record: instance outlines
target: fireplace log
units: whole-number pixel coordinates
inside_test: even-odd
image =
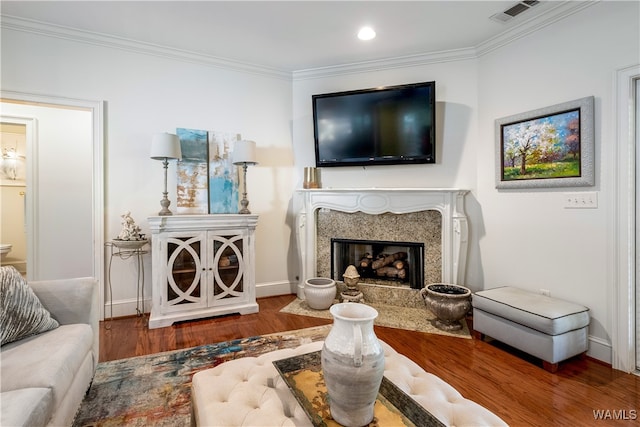
[[[360,267],[366,268],[370,267],[373,259],[373,256],[369,253],[365,253],[363,257],[359,262]]]
[[[404,261],[400,260],[399,260],[392,262],[392,266],[396,268],[397,269],[403,269],[404,267]]]
[[[392,263],[397,260],[405,259],[407,256],[407,252],[396,252],[396,253],[385,256],[377,259],[372,263],[371,267],[376,270],[380,268],[388,265]]]
[[[384,276],[389,277],[395,278],[396,277],[400,279],[405,279],[406,277],[406,270],[404,269],[398,269],[394,267],[388,266],[387,266],[376,269],[376,274],[380,277]]]

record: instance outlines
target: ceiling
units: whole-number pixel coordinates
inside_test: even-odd
[[[316,69],[467,49],[474,49],[505,36],[528,32],[571,12],[572,8],[586,2],[568,1],[543,1],[505,23],[489,19],[518,3],[518,1],[241,1],[3,1],[0,5],[4,23],[8,18],[22,22],[54,24],[60,30],[80,30],[83,37],[113,38],[121,42],[141,43],[150,48],[165,48],[287,72]],[[358,41],[356,34],[362,25],[372,25],[378,36],[369,42]]]

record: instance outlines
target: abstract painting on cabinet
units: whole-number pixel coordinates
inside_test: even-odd
[[[178,214],[204,214],[208,213],[208,195],[208,132],[204,130],[198,130],[177,128],[177,136],[179,137],[182,154],[182,160],[177,163],[177,206],[176,210]]]
[[[237,168],[232,161],[233,144],[240,139],[240,135],[236,133],[213,131],[209,131],[209,213],[238,213],[238,185],[239,187]]]
[[[241,138],[237,133],[178,128],[176,132],[180,140],[182,159],[177,165],[177,214],[225,214],[238,212],[239,190],[239,182],[237,168],[232,162],[233,143]]]

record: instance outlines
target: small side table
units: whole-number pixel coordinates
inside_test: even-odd
[[[145,245],[149,243],[148,239],[140,240],[121,240],[115,239],[104,244],[110,248],[110,258],[108,268],[108,283],[110,296],[111,312],[111,319],[113,319],[113,297],[111,281],[111,266],[113,258],[116,257],[125,260],[130,258],[134,258],[137,264],[137,290],[136,311],[138,316],[144,316],[144,268],[143,257],[148,251],[143,249]]]

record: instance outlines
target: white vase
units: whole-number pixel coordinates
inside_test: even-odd
[[[332,418],[337,422],[347,427],[365,426],[372,421],[374,414],[374,406],[382,380],[384,371],[384,351],[374,332],[373,323],[378,314],[376,310],[368,305],[357,303],[342,303],[333,305],[330,309],[334,322],[323,346],[321,357],[323,374],[329,397],[329,404]]]
[[[334,280],[327,278],[311,278],[306,280],[304,290],[305,298],[309,307],[313,309],[324,310],[328,309],[333,303],[336,297],[336,283]]]

